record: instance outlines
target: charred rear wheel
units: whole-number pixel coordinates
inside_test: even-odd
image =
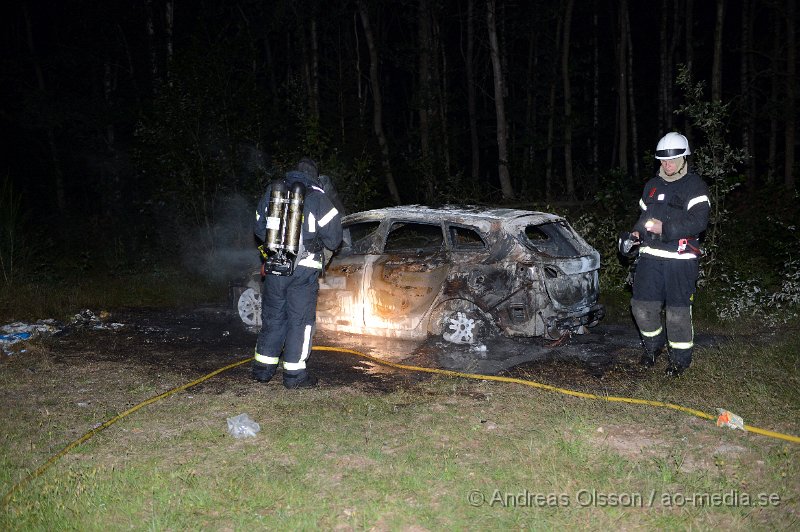
[[[246,277],[233,282],[229,287],[229,298],[230,304],[238,315],[245,327],[255,328],[261,326],[261,291],[263,279],[261,277],[260,267],[249,272]]]
[[[251,287],[244,289],[238,299],[237,306],[238,313],[243,323],[249,327],[261,327],[261,292]]]
[[[478,308],[473,305],[463,305],[451,304],[438,312],[438,317],[432,331],[436,336],[440,335],[442,339],[448,342],[458,344],[479,344],[496,335],[496,328]]]
[[[464,312],[458,312],[450,317],[444,327],[448,330],[443,332],[443,338],[447,341],[454,343],[461,343],[474,344],[477,336],[479,336],[479,326],[476,325],[476,320],[467,316]]]

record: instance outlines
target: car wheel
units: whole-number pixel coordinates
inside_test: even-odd
[[[240,294],[237,304],[237,309],[242,322],[249,327],[261,327],[261,293],[253,288],[247,288]]]
[[[448,342],[459,344],[477,344],[481,343],[495,335],[495,329],[493,326],[478,309],[471,309],[461,310],[455,309],[442,313],[440,332],[442,339]]]

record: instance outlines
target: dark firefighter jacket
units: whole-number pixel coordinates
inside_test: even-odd
[[[657,175],[646,183],[639,204],[642,212],[634,227],[639,233],[641,241],[640,253],[646,257],[655,257],[669,259],[695,259],[701,255],[700,246],[698,239],[701,233],[707,229],[710,207],[707,185],[697,174],[690,172],[678,180],[669,182]],[[662,234],[649,233],[645,228],[645,223],[650,219],[662,220]]]

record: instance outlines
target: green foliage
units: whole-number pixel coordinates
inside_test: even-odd
[[[176,57],[171,82],[159,88],[150,109],[139,123],[136,132],[135,162],[139,170],[140,196],[134,199],[158,226],[162,249],[178,247],[193,248],[192,254],[211,256],[218,252],[220,228],[240,224],[227,207],[235,195],[254,205],[269,181],[292,169],[301,156],[309,156],[318,161],[321,171],[330,176],[349,212],[372,207],[380,183],[373,171],[375,162],[366,154],[344,157],[310,108],[300,76],[289,76],[273,102],[265,99],[251,73],[226,62],[232,50],[207,49],[195,42],[196,49]],[[249,226],[243,230],[247,245],[251,244]],[[236,49],[235,41],[225,45]],[[248,53],[239,45],[239,52]],[[246,208],[248,217],[253,209]]]
[[[594,198],[595,202],[590,208],[583,208],[574,215],[568,215],[569,221],[588,243],[598,250],[601,256],[601,287],[604,291],[622,289],[627,285],[630,261],[619,255],[617,246],[619,233],[633,226],[638,192],[631,189],[630,177],[615,168],[600,177],[597,192]]]
[[[746,158],[744,150],[731,147],[726,141],[729,103],[704,100],[704,87],[702,83],[693,83],[687,69],[681,68],[677,82],[685,92],[686,104],[679,109],[704,136],[704,142],[692,151],[697,172],[708,181],[711,206],[709,226],[704,243],[705,255],[701,262],[701,282],[710,288],[718,317],[724,321],[755,317],[773,326],[794,319],[800,314],[800,259],[796,255],[800,239],[794,224],[774,215],[764,217],[762,211],[751,213],[745,221],[735,219],[729,206],[731,194],[742,182],[737,170]],[[780,204],[774,197],[761,198],[763,204]]]
[[[726,206],[726,199],[731,192],[742,183],[736,171],[745,159],[745,150],[733,148],[725,139],[729,114],[729,104],[718,101],[709,101],[704,99],[704,86],[703,82],[694,83],[687,68],[681,67],[676,81],[684,92],[687,101],[677,112],[685,115],[693,126],[702,132],[705,141],[693,149],[693,160],[699,174],[706,179],[709,184],[711,208],[709,223],[704,242],[705,255],[701,263],[701,279],[705,282],[715,279],[716,267],[719,261],[719,248],[721,237],[730,213]]]
[[[629,175],[618,168],[609,170],[600,177],[594,197],[597,207],[602,213],[610,214],[614,217],[627,217],[631,219],[631,226],[636,218],[636,214],[632,214],[632,210],[637,208],[639,195],[641,191],[641,185],[635,189],[631,188],[631,180]]]
[[[323,172],[331,177],[340,198],[344,204],[348,213],[356,212],[373,208],[376,196],[380,178],[374,172],[373,160],[366,152],[354,158],[348,163],[342,160],[340,152],[332,149],[329,156],[321,160],[321,167]]]
[[[735,270],[720,275],[720,281],[716,288],[714,302],[714,306],[720,319],[725,320],[756,319],[771,326],[787,323],[800,317],[800,258],[786,260],[782,265],[777,286],[771,288],[765,285],[762,275],[747,276]]]
[[[628,264],[619,257],[617,249],[617,241],[620,227],[627,227],[622,219],[604,216],[592,211],[586,211],[570,222],[579,234],[591,245],[598,250],[601,256],[601,271],[600,276],[601,288],[619,288],[625,285],[628,272]]]

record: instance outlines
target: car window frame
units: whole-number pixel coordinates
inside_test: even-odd
[[[540,223],[528,223],[520,227],[519,238],[525,247],[532,250],[537,253],[556,259],[566,259],[578,257],[585,255],[584,247],[585,243],[567,220],[561,219],[545,221]],[[565,230],[564,243],[569,244],[575,253],[571,254],[553,253],[560,249],[562,245],[554,240],[552,235],[549,234],[541,227],[558,225]],[[539,240],[535,241],[530,239],[527,234],[527,227],[536,227],[539,233],[547,238],[539,241],[548,244],[539,246],[535,245]]]
[[[488,243],[481,232],[475,227],[470,225],[458,223],[447,223],[445,231],[448,239],[448,246],[451,251],[458,252],[478,252],[488,250]],[[481,243],[480,248],[476,245],[458,245],[454,237],[453,230],[456,229],[466,229],[476,234]]]
[[[393,254],[433,254],[445,251],[447,248],[447,237],[441,221],[429,221],[406,218],[389,218],[386,223],[383,240],[380,246],[380,254],[384,255]],[[387,246],[390,242],[390,238],[393,231],[393,227],[398,223],[431,226],[438,227],[441,237],[441,242],[438,248],[417,247],[415,248],[403,248],[395,250],[387,250]]]
[[[382,227],[385,221],[381,219],[367,219],[347,223],[343,228],[347,236],[349,234],[349,241],[346,241],[344,247],[350,254],[357,255],[365,255],[374,254],[376,250],[381,248],[383,240],[382,237],[383,234]],[[375,229],[357,242],[363,244],[355,248],[351,235],[350,228],[355,225],[365,225],[367,224],[376,224]]]

